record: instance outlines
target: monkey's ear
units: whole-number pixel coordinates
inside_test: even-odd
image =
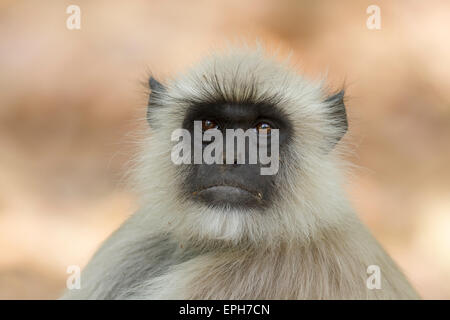
[[[338,143],[346,132],[348,127],[347,115],[344,102],[345,91],[341,89],[341,91],[326,98],[325,103],[327,103],[329,110],[329,114],[332,120],[332,122],[337,128],[337,136],[333,137],[331,141],[332,142],[331,149]]]
[[[151,92],[149,96],[147,112],[147,121],[148,121],[150,125],[152,125],[151,118],[151,113],[154,108],[158,105],[157,101],[161,94],[165,92],[166,90],[165,86],[161,84],[161,83],[151,76],[148,82]]]

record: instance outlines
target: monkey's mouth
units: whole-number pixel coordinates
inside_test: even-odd
[[[232,205],[249,207],[260,206],[263,200],[263,196],[261,192],[251,190],[242,186],[234,185],[221,184],[219,185],[212,185],[200,188],[197,192],[193,192],[193,196],[198,199],[211,205]]]

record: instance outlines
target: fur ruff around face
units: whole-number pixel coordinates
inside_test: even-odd
[[[344,227],[354,219],[341,188],[340,170],[342,166],[333,147],[346,130],[345,109],[343,114],[336,111],[336,103],[327,99],[321,83],[313,83],[290,71],[287,64],[265,56],[262,50],[232,49],[222,55],[213,55],[187,72],[150,95],[149,120],[151,127],[136,169],[136,185],[140,187],[144,206],[148,206],[152,213],[148,218],[161,228],[182,238],[201,241],[222,240],[226,242],[276,246],[281,242],[306,241],[315,237],[324,230]],[[170,154],[173,143],[169,140],[174,129],[180,128],[187,110],[193,103],[224,103],[267,103],[280,111],[293,125],[294,130],[286,150],[281,156],[280,169],[276,178],[277,198],[269,208],[244,212],[233,210],[222,211],[186,201],[180,194],[180,185],[185,181],[182,170],[170,162]]]

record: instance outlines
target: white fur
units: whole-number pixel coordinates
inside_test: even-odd
[[[142,150],[134,170],[134,182],[142,198],[142,208],[115,234],[108,240],[83,273],[81,291],[67,293],[65,298],[137,298],[148,299],[219,298],[274,299],[417,298],[416,294],[392,261],[360,223],[350,206],[342,189],[341,171],[343,166],[336,151],[326,152],[332,138],[342,133],[339,120],[331,117],[322,83],[313,83],[292,72],[288,65],[266,56],[263,50],[231,49],[224,53],[211,56],[187,72],[168,82],[166,91],[160,93],[155,103],[159,108],[152,115],[158,128],[151,128],[142,144]],[[277,178],[282,198],[263,213],[256,211],[242,212],[230,209],[227,213],[179,198],[179,185],[183,180],[183,174],[170,160],[172,131],[181,127],[188,99],[200,99],[217,94],[218,87],[212,83],[220,83],[221,94],[231,101],[245,100],[249,87],[256,83],[256,97],[280,97],[276,107],[283,111],[294,125],[294,136],[288,152],[290,157],[282,160]],[[197,253],[188,259],[170,265],[153,277],[142,279],[129,288],[118,285],[122,289],[111,293],[111,285],[106,284],[118,269],[124,272],[134,264],[152,264],[138,255],[130,257],[130,248],[142,245],[150,236],[167,235],[182,254],[184,248],[197,248]],[[380,265],[382,278],[382,290],[369,290],[366,286],[368,265]]]

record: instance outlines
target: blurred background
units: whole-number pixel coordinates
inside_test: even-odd
[[[224,47],[225,42],[246,39],[250,44],[258,39],[270,48],[277,48],[283,53],[293,49],[292,61],[299,71],[314,79],[328,72],[328,85],[332,88],[347,87],[350,131],[345,140],[354,151],[348,158],[358,167],[349,178],[348,191],[358,214],[407,275],[423,298],[450,299],[450,1],[358,1],[238,0],[214,1],[201,0],[181,1],[36,1],[0,0],[0,299],[55,299],[65,289],[67,265],[78,265],[83,267],[100,243],[136,209],[138,201],[122,178],[136,149],[134,142],[145,115],[146,90],[142,83],[151,71],[162,80],[184,70],[214,48]],[[81,30],[68,30],[66,7],[76,3],[81,9]],[[381,8],[381,30],[369,30],[366,25],[368,7],[374,4]]]

